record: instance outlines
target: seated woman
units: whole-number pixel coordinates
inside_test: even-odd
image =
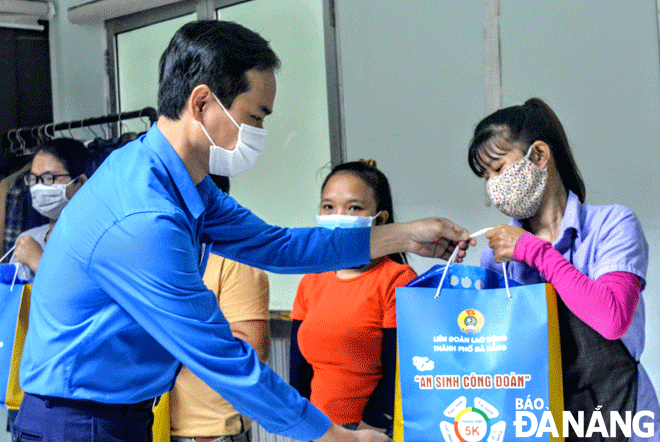
[[[501,262],[507,262],[510,278],[528,284],[549,281],[557,290],[565,409],[575,417],[584,412],[584,422],[589,423],[594,410],[600,410],[609,430],[611,412],[626,413],[646,410],[654,413],[655,435],[649,440],[660,441],[660,407],[648,375],[639,363],[644,343],[644,310],[641,292],[645,287],[648,262],[648,246],[638,219],[630,209],[619,205],[585,205],[585,186],[571,152],[564,129],[554,112],[541,99],[533,98],[521,105],[498,110],[477,124],[469,150],[469,165],[475,174],[487,180],[487,191],[494,204],[501,212],[513,218],[509,225],[501,225],[487,232],[489,246],[480,257],[483,266],[502,272]],[[642,440],[635,434],[629,439],[620,432],[612,440]],[[567,441],[586,440],[572,433]],[[648,425],[651,418],[646,418],[641,425]]]
[[[270,351],[269,310],[269,286],[267,274],[263,271],[210,253],[203,278],[205,285],[215,294],[218,305],[228,322],[232,333],[235,337],[244,341],[254,348],[260,361],[266,362]],[[171,442],[249,442],[251,438],[251,420],[237,411],[233,406],[186,367],[182,366],[173,388],[170,392],[170,420]],[[211,175],[211,178],[220,190],[229,194],[230,183],[228,177]]]
[[[396,355],[396,333],[395,288],[403,286],[416,277],[414,270],[406,264],[405,256],[399,254],[372,261],[367,267],[305,275],[300,282],[291,315],[292,320],[290,383],[337,424],[355,429],[361,421],[369,425],[391,431],[392,425]],[[386,176],[375,167],[375,161],[368,162],[350,162],[335,167],[328,176],[322,186],[319,226],[348,228],[393,223],[394,219],[391,191]]]
[[[32,280],[40,262],[44,247],[53,228],[62,210],[73,196],[87,180],[86,170],[90,165],[90,154],[83,144],[79,141],[67,138],[60,138],[47,141],[39,149],[33,158],[30,173],[24,176],[26,183],[30,188],[33,209],[49,219],[49,223],[23,232],[16,240],[15,249],[10,262],[19,263],[18,277],[24,280]]]

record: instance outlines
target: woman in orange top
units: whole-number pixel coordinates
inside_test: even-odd
[[[291,314],[292,324],[290,383],[337,424],[354,429],[362,421],[369,425],[391,431],[393,410],[396,354],[396,333],[395,288],[405,285],[417,276],[413,269],[407,265],[405,255],[397,254],[373,260],[367,267],[316,274],[307,274],[301,280]],[[373,160],[344,163],[334,168],[323,183],[318,226],[332,228],[357,228],[394,222],[391,192],[387,179],[377,168]]]

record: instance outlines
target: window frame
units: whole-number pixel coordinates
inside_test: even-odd
[[[197,13],[198,19],[216,19],[216,9],[247,2],[252,0],[187,0],[120,17],[105,20],[106,42],[106,73],[108,93],[107,111],[111,114],[116,114],[121,107],[118,84],[117,35],[126,32],[193,13]],[[335,0],[322,0],[325,55],[326,76],[328,107],[330,151],[330,158],[333,166],[346,162],[345,134],[343,120],[343,103],[339,73],[340,63],[336,32]]]

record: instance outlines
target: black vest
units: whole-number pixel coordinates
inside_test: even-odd
[[[609,437],[604,439],[599,431],[590,437],[576,437],[572,429],[565,441],[624,441],[628,440],[617,426],[614,438],[610,433],[610,411],[618,411],[621,417],[625,417],[625,411],[630,411],[634,417],[636,407],[638,370],[636,361],[620,339],[608,340],[586,324],[567,308],[561,299],[558,299],[558,309],[563,375],[563,383],[565,410],[571,412],[576,421],[580,410],[584,412],[584,429],[585,435],[593,413],[599,406],[605,422]]]

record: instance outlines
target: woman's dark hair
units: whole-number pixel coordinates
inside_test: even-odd
[[[384,174],[376,168],[376,162],[373,160],[360,160],[358,161],[344,163],[334,167],[325,179],[321,188],[321,194],[329,179],[338,173],[349,173],[359,178],[369,187],[373,190],[374,196],[376,203],[376,213],[383,210],[388,211],[389,217],[384,224],[394,223],[394,213],[392,196],[388,180]],[[389,255],[392,260],[401,264],[407,264],[407,259],[404,253],[398,253]]]
[[[254,32],[236,23],[226,21],[208,20],[201,20],[185,24],[176,32],[160,59],[159,66],[159,80],[158,103],[159,114],[173,120],[178,120],[187,100],[195,87],[204,84],[210,88],[226,108],[230,107],[235,97],[251,87],[245,74],[248,70],[273,71],[279,67],[280,61],[265,39]]]
[[[228,177],[219,175],[210,174],[211,179],[218,188],[223,191],[223,192],[228,194],[230,189],[230,182]]]
[[[534,141],[543,141],[549,146],[557,169],[566,190],[571,191],[584,203],[586,196],[586,189],[577,165],[574,159],[563,127],[557,116],[545,102],[538,98],[531,98],[522,105],[504,108],[497,111],[482,120],[476,127],[469,147],[468,160],[471,169],[478,177],[483,177],[486,167],[481,160],[482,156],[495,159],[494,155],[502,154],[501,143],[505,142],[514,145],[523,150],[530,146]]]
[[[46,153],[51,155],[61,163],[71,176],[74,179],[85,173],[88,178],[91,174],[89,171],[91,167],[91,154],[81,141],[69,138],[55,138],[47,141],[39,148],[35,154]]]

